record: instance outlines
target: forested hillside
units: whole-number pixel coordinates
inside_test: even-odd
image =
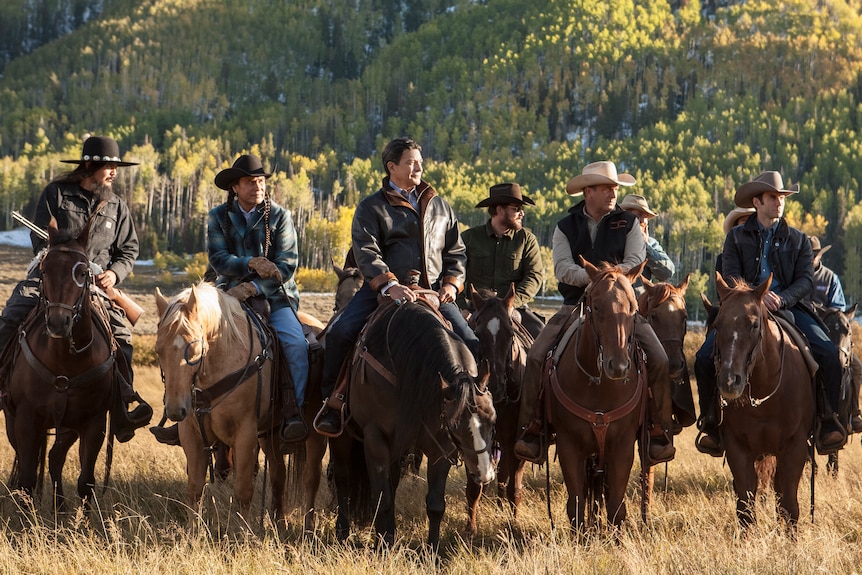
[[[794,224],[834,245],[825,262],[841,273],[851,302],[862,294],[862,217],[860,179],[859,102],[862,91],[862,23],[859,0],[692,1],[592,0],[161,0],[30,0],[1,7],[2,29],[28,42],[21,48],[6,38],[0,44],[4,61],[0,89],[0,214],[28,208],[46,181],[61,169],[58,159],[78,156],[83,133],[110,133],[141,167],[123,170],[122,187],[133,208],[146,253],[202,251],[206,211],[224,199],[212,178],[242,150],[253,150],[275,169],[274,197],[292,209],[301,232],[303,266],[319,267],[344,256],[352,205],[380,184],[379,149],[390,138],[407,134],[423,144],[427,179],[451,201],[466,224],[479,223],[485,216],[472,206],[498,181],[517,179],[538,202],[526,218],[545,246],[556,221],[573,202],[564,192],[565,182],[591,160],[612,159],[639,178],[638,188],[662,214],[652,225],[682,274],[694,272],[692,294],[703,288],[722,240],[721,223],[738,185],[765,169],[774,169],[803,188],[787,209]],[[45,18],[53,5],[64,8],[67,18]],[[23,27],[11,29],[9,14]]]

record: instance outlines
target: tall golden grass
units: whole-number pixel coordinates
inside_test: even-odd
[[[775,514],[772,494],[761,496],[757,508],[758,525],[743,536],[737,529],[731,474],[722,461],[699,453],[693,447],[695,431],[689,427],[677,439],[677,458],[656,474],[656,494],[646,524],[639,520],[638,468],[633,469],[628,498],[629,518],[618,534],[603,528],[574,540],[565,519],[565,490],[556,461],[550,465],[550,519],[546,507],[545,467],[527,470],[526,491],[518,520],[497,504],[492,490],[483,498],[478,537],[465,540],[464,470],[454,468],[450,476],[440,555],[433,558],[425,550],[424,478],[410,475],[404,478],[397,497],[398,528],[395,547],[382,553],[376,550],[370,527],[357,527],[344,545],[334,541],[334,499],[325,483],[318,496],[318,528],[312,536],[301,536],[301,513],[294,508],[286,526],[276,526],[261,516],[261,471],[250,523],[242,522],[231,499],[230,482],[208,486],[201,507],[190,510],[185,501],[185,463],[181,448],[159,445],[145,429],[127,444],[117,444],[111,482],[104,494],[100,489],[94,510],[86,518],[79,508],[66,516],[55,517],[48,492],[32,507],[24,506],[1,485],[0,573],[78,574],[109,573],[184,574],[337,573],[344,575],[371,573],[629,573],[858,573],[862,564],[862,503],[862,448],[857,437],[841,452],[839,476],[825,474],[825,458],[817,457],[815,522],[808,513],[810,466],[806,469],[799,492],[802,510],[796,541],[787,537]],[[155,406],[161,405],[162,388],[157,367],[138,366],[135,386]],[[67,494],[74,494],[78,457],[71,451],[64,482]],[[6,442],[0,442],[0,468],[6,477],[14,455]],[[702,340],[702,333],[689,334],[689,358]],[[101,483],[104,466],[101,462],[97,472]]]

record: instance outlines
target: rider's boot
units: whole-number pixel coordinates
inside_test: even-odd
[[[542,421],[538,418],[533,418],[528,425],[523,428],[521,436],[514,445],[514,454],[520,459],[541,465],[545,462],[546,452],[543,448],[542,441]]]
[[[851,416],[851,427],[852,433],[856,434],[858,433],[862,433],[862,414],[858,411]]]
[[[115,437],[121,444],[130,440],[134,437],[135,430],[150,423],[153,413],[152,407],[137,394],[123,377],[118,377],[120,384],[119,400],[112,415],[115,419],[113,424]],[[137,402],[137,406],[130,410],[128,405]]]
[[[296,442],[304,440],[308,434],[308,428],[302,416],[301,406],[295,398],[294,391],[288,383],[286,378],[284,378],[282,392],[282,417],[283,419],[280,431],[280,437],[283,442]]]
[[[649,463],[653,465],[666,462],[672,460],[675,456],[675,448],[672,441],[672,434],[656,423],[650,427],[648,453]]]

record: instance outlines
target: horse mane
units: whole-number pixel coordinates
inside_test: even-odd
[[[429,409],[438,409],[443,400],[441,377],[452,385],[469,373],[470,365],[464,365],[466,357],[471,357],[464,343],[452,332],[445,327],[433,313],[421,304],[410,303],[398,306],[375,323],[367,338],[367,344],[373,355],[385,363],[388,355],[399,387],[399,406],[395,435],[397,444],[395,453],[400,453],[415,442],[423,428],[416,423],[425,419]],[[460,396],[454,400],[459,402],[455,411],[460,413],[468,404],[470,386],[462,386]]]
[[[225,338],[225,344],[230,347],[241,344],[246,339],[245,334],[240,328],[244,323],[236,319],[243,317],[244,312],[239,301],[227,295],[212,284],[204,282],[200,282],[194,286],[197,304],[197,313],[194,320],[209,337],[217,334]],[[183,290],[171,299],[160,321],[160,329],[178,329],[196,331],[198,330],[188,312],[187,305],[193,287],[189,287]]]
[[[641,315],[649,314],[650,310],[671,298],[676,292],[674,286],[666,282],[661,282],[653,285],[653,289],[651,293],[644,292],[638,300]],[[645,305],[641,306],[641,300]]]

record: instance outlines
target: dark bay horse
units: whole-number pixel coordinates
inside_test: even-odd
[[[797,492],[804,466],[809,457],[809,439],[812,433],[815,417],[814,384],[804,357],[792,338],[767,311],[762,300],[772,280],[772,276],[753,290],[742,282],[729,286],[716,271],[716,282],[720,303],[713,325],[716,331],[714,350],[718,389],[724,404],[720,425],[723,435],[727,461],[733,476],[733,483],[737,498],[737,516],[741,527],[745,528],[754,522],[754,505],[758,484],[755,462],[768,455],[775,455],[776,465],[773,483],[779,515],[785,521],[789,531],[794,531],[799,515]]]
[[[406,303],[400,306],[391,301],[366,329],[357,349],[348,400],[351,419],[344,435],[330,442],[338,499],[337,535],[341,539],[348,537],[351,518],[350,488],[353,482],[368,480],[375,514],[374,526],[381,543],[391,546],[395,536],[395,494],[400,478],[400,458],[415,446],[428,457],[426,509],[429,522],[428,543],[435,550],[439,545],[440,527],[445,508],[445,488],[450,467],[461,457],[471,480],[484,485],[495,479],[490,450],[495,416],[492,396],[486,390],[488,374],[486,362],[478,376],[475,361],[463,341],[443,324],[434,311],[424,303]],[[352,433],[362,439],[367,473],[364,477],[351,470]]]
[[[637,306],[632,284],[642,271],[643,264],[627,273],[604,263],[599,268],[580,258],[591,279],[584,295],[585,309],[582,324],[555,359],[555,364],[545,366],[548,378],[545,398],[550,421],[556,433],[557,453],[568,493],[567,514],[573,529],[582,529],[587,518],[587,504],[591,520],[599,505],[604,499],[609,523],[618,527],[626,517],[625,492],[634,459],[634,446],[644,419],[647,391],[645,367],[639,361],[640,353],[634,335]]]
[[[497,415],[495,430],[495,443],[500,453],[497,471],[497,493],[500,501],[507,500],[516,519],[521,498],[525,462],[514,455],[514,445],[518,438],[518,419],[522,381],[526,365],[526,354],[533,342],[533,337],[520,322],[518,313],[514,307],[515,295],[514,286],[511,286],[505,297],[499,299],[493,291],[472,292],[473,311],[468,322],[480,341],[480,358],[488,361],[490,370],[488,388],[492,395]],[[467,481],[466,488],[468,518],[467,531],[474,536],[477,530],[478,503],[483,487],[474,481]]]
[[[13,487],[32,494],[37,482],[37,469],[46,440],[47,429],[58,429],[57,441],[50,454],[49,469],[55,491],[55,502],[63,505],[62,472],[68,451],[79,437],[80,472],[77,483],[77,493],[88,506],[95,484],[95,465],[105,438],[106,421],[115,387],[115,348],[105,312],[99,313],[90,297],[94,279],[86,249],[89,235],[90,224],[75,238],[59,231],[53,218],[48,227],[49,246],[41,262],[41,300],[19,330],[19,350],[3,391],[7,435],[18,459],[18,471]]]
[[[337,313],[344,308],[353,296],[362,286],[364,282],[364,278],[358,268],[354,267],[349,267],[341,268],[333,263],[333,268],[338,279],[335,297],[333,312]]]

